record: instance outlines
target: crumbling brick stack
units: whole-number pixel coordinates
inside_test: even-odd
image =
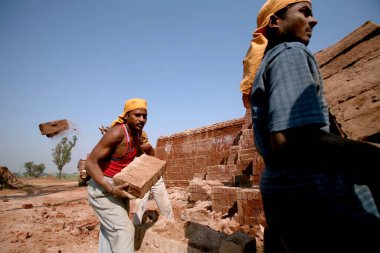
[[[262,172],[264,168],[263,158],[258,153],[254,144],[254,139],[251,113],[250,109],[247,109],[244,116],[245,122],[242,128],[242,133],[238,145],[239,150],[238,153],[239,154],[238,159],[236,162],[239,171],[242,171],[243,175],[251,178],[249,178],[253,185],[259,185],[260,181],[260,177]],[[249,186],[247,185],[241,184],[241,186]]]
[[[12,188],[18,188],[22,186],[23,184],[21,180],[16,177],[10,172],[8,168],[4,166],[0,166],[0,189],[3,188],[9,187]]]
[[[372,22],[367,22],[334,45],[317,53],[316,56],[324,82],[324,89],[327,101],[330,111],[344,135],[353,139],[373,141],[380,142],[380,26]]]
[[[254,184],[258,184],[263,167],[263,163],[254,146],[253,137],[252,123],[249,110],[246,110],[245,117],[212,125],[205,127],[186,131],[169,136],[159,138],[157,142],[156,157],[167,161],[167,169],[165,173],[166,182],[168,186],[187,186],[195,174],[206,173],[206,178],[210,180],[219,180],[228,183],[232,186],[242,185],[247,186]]]
[[[201,201],[206,201],[211,200],[211,198],[212,188],[216,186],[223,186],[221,185],[223,184],[218,181],[208,180],[210,181],[203,180],[198,178],[194,178],[189,184],[187,190],[189,194],[189,201],[194,201],[192,202]]]
[[[237,212],[237,221],[241,224],[250,225],[252,228],[256,225],[265,225],[265,219],[261,199],[261,195],[258,187],[248,188],[231,187],[221,186],[214,186],[211,193],[212,207],[213,211],[220,212],[225,215],[233,216]]]
[[[141,156],[136,158],[126,167],[120,172],[114,176],[113,180],[115,186],[123,184],[128,182],[129,186],[127,192],[138,198],[142,198],[158,180],[163,174],[165,168],[166,162],[157,158],[144,154]]]
[[[214,186],[216,187],[212,187],[211,196],[212,206],[212,210],[217,212],[221,212],[222,214],[226,214],[234,212],[237,212],[237,195],[240,190],[240,188],[236,187],[218,186]]]
[[[161,137],[157,139],[156,156],[158,158],[167,161],[165,176],[166,182],[168,186],[178,186],[187,187],[195,174],[207,171],[207,166],[224,165],[234,163],[236,153],[231,153],[231,146],[237,145],[239,140],[242,126],[245,122],[245,118],[240,118],[200,128],[190,130],[169,136]]]
[[[242,189],[237,193],[238,219],[239,224],[245,224],[253,226],[256,225],[261,225],[265,226],[266,223],[262,205],[260,190],[256,187],[252,188]]]
[[[236,178],[236,176],[241,175],[242,173],[238,171],[235,165],[216,165],[214,166],[209,166],[207,167],[206,180],[218,180],[229,185],[234,186]]]

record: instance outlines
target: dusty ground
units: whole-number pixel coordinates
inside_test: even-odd
[[[78,187],[78,181],[73,182],[61,181],[53,179],[35,179],[33,180],[23,180],[24,186],[22,189],[4,189],[0,191],[0,253],[6,253],[27,252],[31,253],[38,252],[96,252],[98,236],[98,223],[91,208],[88,204],[86,196],[86,187]]]
[[[20,189],[6,189],[0,190],[0,253],[31,253],[54,252],[64,253],[69,252],[76,252],[93,253],[97,252],[99,224],[97,219],[87,201],[87,187],[78,187],[78,181],[62,181],[51,179],[33,179],[23,180],[24,186]],[[145,229],[150,228],[168,238],[184,242],[206,252],[218,252],[210,249],[213,240],[220,243],[221,238],[240,230],[240,225],[232,220],[220,219],[221,214],[208,212],[205,207],[208,203],[200,203],[200,207],[189,208],[184,190],[176,189],[168,189],[173,207],[176,222],[168,223],[162,216],[155,222],[148,218],[140,228]],[[154,216],[156,207],[154,201],[150,199],[147,212]],[[130,210],[134,210],[134,202],[132,201]],[[220,246],[215,245],[216,249]]]
[[[45,179],[28,179],[22,180],[24,186],[19,189],[6,189],[0,190],[0,253],[43,252],[86,252],[90,253],[97,252],[99,224],[97,219],[87,201],[87,187],[78,187],[78,181],[62,181],[50,178]],[[166,230],[166,234],[175,237],[180,238],[181,234],[174,230],[181,229],[181,225],[176,225],[171,224],[171,229]],[[173,206],[176,219],[180,219],[181,208],[181,204]],[[153,211],[156,207],[154,202],[150,201],[148,205],[148,213]],[[153,223],[148,217],[145,226],[147,228]],[[133,211],[134,203],[132,200],[131,205]],[[175,194],[171,194],[172,198],[176,198]]]

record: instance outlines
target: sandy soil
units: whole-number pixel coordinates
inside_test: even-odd
[[[31,253],[38,252],[96,252],[98,241],[98,222],[92,210],[87,201],[87,187],[78,187],[78,181],[73,182],[61,181],[53,179],[35,179],[33,180],[23,180],[24,186],[22,189],[4,189],[0,191],[0,253],[6,253],[27,252]]]
[[[6,189],[0,190],[0,253],[14,253],[29,252],[27,253],[58,252],[62,253],[71,252],[86,252],[90,253],[97,252],[99,224],[95,215],[87,200],[87,187],[78,187],[78,181],[72,181],[70,182],[51,178],[43,179],[26,179],[22,180],[24,186],[19,189]],[[177,201],[178,205],[173,205],[173,209],[176,219],[180,220],[180,215],[186,204]],[[172,231],[165,232],[173,238],[179,237],[182,232],[178,233],[177,229],[182,229],[182,225],[172,225]],[[149,201],[146,214],[154,214],[159,215],[155,210],[157,207],[154,201]],[[148,229],[152,221],[144,215],[144,219]],[[134,201],[131,201],[131,210],[134,210]],[[171,194],[172,198],[176,198],[176,194]]]
[[[98,241],[99,223],[87,200],[87,187],[78,187],[78,181],[62,181],[50,178],[51,179],[33,179],[23,180],[24,187],[17,189],[6,189],[0,190],[0,253],[40,253],[51,252],[65,253],[72,252],[95,253],[98,248]],[[175,223],[170,223],[157,212],[158,209],[153,199],[148,202],[147,210],[143,218],[144,222],[137,230],[145,230],[149,228],[167,238],[184,242],[199,249],[209,249],[211,241],[220,243],[221,234],[225,237],[240,230],[240,225],[232,220],[221,219],[221,214],[208,212],[202,205],[208,206],[207,202],[201,202],[199,207],[188,207],[185,189],[168,189],[175,217]],[[135,243],[140,248],[141,238],[137,235]],[[131,201],[131,211],[135,208],[134,201]],[[219,245],[215,245],[217,250]],[[143,252],[139,250],[135,252]]]

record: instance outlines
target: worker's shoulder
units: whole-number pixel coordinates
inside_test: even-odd
[[[303,57],[314,57],[313,55],[307,47],[303,44],[299,42],[285,42],[276,46],[267,52],[266,57],[267,62],[271,62],[275,59],[282,57],[288,58],[291,55],[297,55]]]
[[[104,137],[112,140],[118,140],[123,138],[125,134],[125,132],[124,128],[122,124],[118,124],[112,127],[105,133]]]

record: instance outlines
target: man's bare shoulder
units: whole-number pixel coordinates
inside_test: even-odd
[[[117,125],[107,130],[107,132],[103,135],[102,140],[103,141],[109,143],[119,142],[123,139],[124,135],[124,130],[122,125],[120,124]]]

